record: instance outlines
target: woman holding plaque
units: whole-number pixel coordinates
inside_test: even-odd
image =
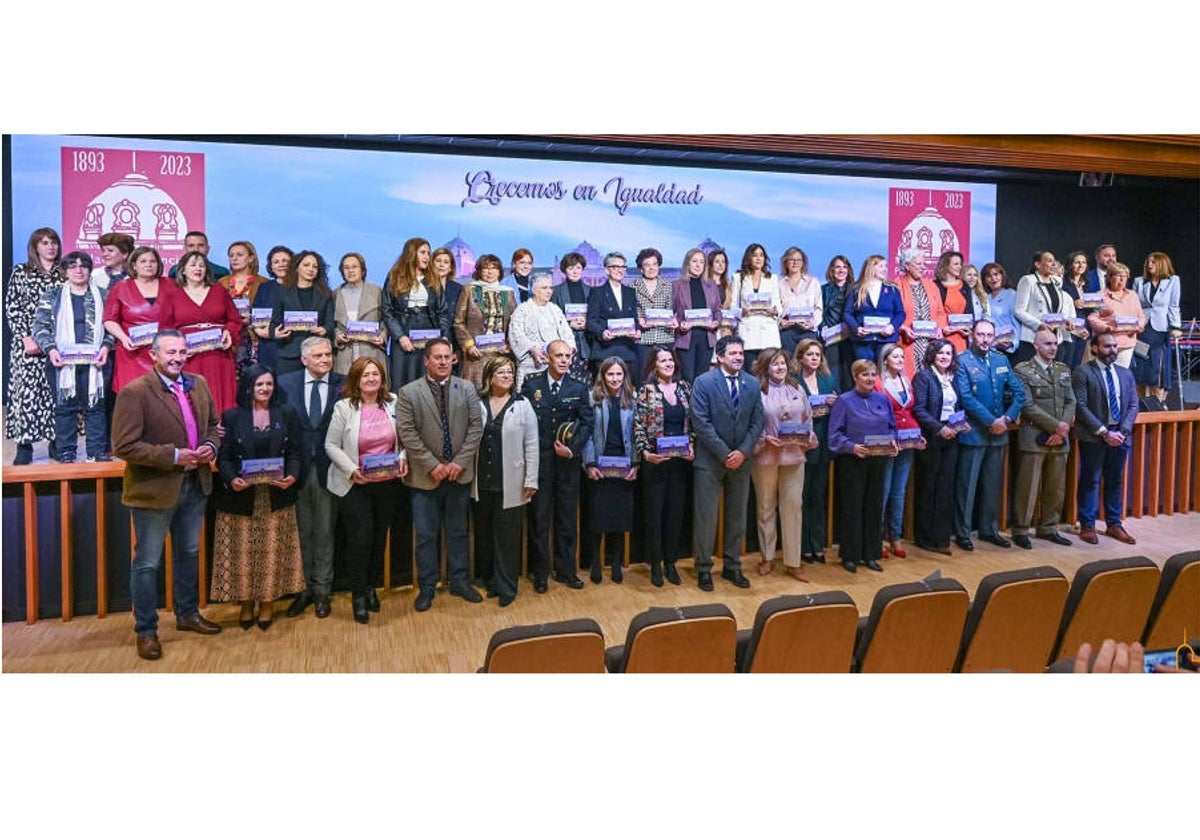
[[[837,380],[838,392],[848,390],[852,385],[853,380],[850,370],[855,357],[854,347],[846,338],[847,329],[844,322],[844,313],[854,286],[852,266],[848,258],[842,255],[835,255],[828,264],[825,276],[826,281],[822,288],[822,307],[821,336],[827,365]]]
[[[876,363],[860,358],[852,366],[855,388],[839,396],[831,411],[829,423],[829,448],[837,457],[837,485],[839,549],[843,567],[852,574],[861,565],[878,572],[884,571],[880,563],[883,481],[887,461],[898,453],[895,438],[896,425],[890,402],[876,387],[877,375]]]
[[[547,347],[552,341],[561,340],[577,351],[574,334],[562,310],[552,302],[553,282],[549,272],[539,270],[529,277],[529,298],[515,309],[510,320],[508,335],[512,352],[519,361],[516,386],[519,390],[525,378],[548,367]]]
[[[638,325],[642,335],[637,341],[637,364],[635,370],[640,373],[646,366],[649,359],[657,348],[669,349],[674,346],[675,335],[679,322],[673,310],[673,283],[660,277],[662,255],[656,248],[644,248],[636,255],[635,262],[641,272],[634,284]]]
[[[1061,360],[1073,370],[1083,362],[1090,333],[1086,325],[1086,316],[1095,309],[1096,295],[1088,293],[1088,257],[1083,251],[1073,251],[1066,257],[1062,285],[1065,292],[1071,297],[1076,313],[1076,317],[1085,319],[1083,328],[1074,331],[1076,340],[1070,342]],[[1088,294],[1088,299],[1083,298]]]
[[[152,247],[138,247],[132,252],[129,263],[132,267],[132,276],[113,285],[105,302],[104,327],[117,341],[112,386],[113,393],[117,393],[128,383],[154,368],[148,349],[157,331],[176,328],[174,304],[182,294],[175,283],[164,277],[161,257]]]
[[[763,246],[753,242],[745,250],[740,270],[734,275],[731,293],[732,306],[742,318],[736,330],[745,341],[745,366],[752,367],[759,351],[769,347],[781,347],[781,341],[778,320],[782,307],[778,277],[771,273],[769,259]]]
[[[1143,275],[1135,279],[1134,287],[1147,319],[1144,338],[1149,348],[1148,356],[1139,367],[1139,380],[1145,394],[1165,399],[1173,383],[1173,373],[1168,341],[1169,337],[1179,338],[1182,333],[1180,306],[1181,282],[1168,255],[1157,250],[1145,258]]]
[[[1068,354],[1067,348],[1071,342],[1070,322],[1076,315],[1073,301],[1062,285],[1062,279],[1054,274],[1056,260],[1053,253],[1048,251],[1039,251],[1034,254],[1032,270],[1018,281],[1013,308],[1014,316],[1020,325],[1018,346],[1012,356],[1013,365],[1031,359],[1035,354],[1033,339],[1037,330],[1043,323],[1055,330],[1060,342],[1056,359],[1063,362]],[[983,279],[987,281],[986,265]]]
[[[254,363],[241,371],[235,405],[221,414],[224,432],[217,461],[220,479],[215,492],[216,518],[212,553],[213,565],[210,598],[214,601],[238,601],[241,605],[239,624],[246,631],[256,622],[264,632],[272,623],[274,602],[285,595],[305,589],[295,508],[301,457],[301,433],[296,415],[282,400],[272,371]],[[196,251],[191,256],[204,256]]]
[[[513,290],[500,283],[503,267],[499,258],[492,254],[484,254],[477,260],[470,284],[460,294],[453,320],[454,330],[465,355],[462,378],[468,379],[478,388],[481,384],[482,369],[487,355],[498,352],[510,352],[507,338],[511,318],[516,306],[516,296]]]
[[[581,281],[587,264],[585,258],[577,252],[570,252],[560,260],[559,269],[564,275],[564,281],[552,289],[551,301],[562,310],[572,330],[576,351],[572,358],[569,375],[589,386],[593,379],[590,367],[591,348],[586,329],[586,317],[588,300],[593,288]]]
[[[888,543],[882,553],[885,558],[890,554],[901,559],[907,555],[901,544],[904,508],[909,475],[913,461],[913,451],[926,445],[912,411],[915,401],[914,387],[905,373],[905,354],[902,348],[894,344],[888,344],[881,350],[880,361],[881,374],[875,386],[888,398],[894,417],[899,448],[899,454],[886,462],[883,484],[883,534]]]
[[[344,281],[334,296],[334,343],[336,350],[334,371],[344,376],[357,358],[370,357],[386,365],[388,358],[384,349],[388,334],[384,319],[381,287],[365,282],[367,271],[364,257],[360,254],[352,252],[343,256],[339,263],[339,271]]]
[[[783,274],[780,279],[780,289],[782,313],[779,325],[783,350],[792,358],[799,342],[804,339],[817,337],[817,329],[822,321],[822,293],[820,281],[808,273],[808,257],[802,249],[792,246],[785,251],[781,259]]]
[[[389,271],[383,288],[382,303],[384,321],[391,338],[390,371],[392,383],[397,389],[424,376],[423,358],[425,341],[438,335],[449,336],[449,314],[445,308],[443,280],[431,270],[431,252],[429,242],[421,238],[411,238],[405,242],[401,253]]]
[[[971,314],[970,290],[965,283],[963,254],[956,251],[948,251],[941,254],[935,268],[935,277],[940,298],[947,322],[944,333],[954,346],[957,352],[966,351],[971,328],[965,322],[965,318],[960,319],[963,323],[953,325],[949,323],[951,316],[962,316]],[[922,363],[923,357],[916,360],[918,369]]]
[[[681,579],[675,565],[677,559],[690,553],[682,544],[681,535],[687,484],[694,452],[690,419],[691,391],[689,383],[681,376],[677,353],[660,347],[647,363],[636,398],[633,421],[633,438],[636,455],[640,462],[644,550],[650,565],[652,586],[663,587],[664,576],[674,585],[681,585]]]
[[[774,569],[777,519],[782,522],[782,548],[785,571],[798,581],[809,583],[801,568],[801,543],[805,453],[819,444],[812,430],[812,415],[808,398],[791,372],[788,352],[778,348],[769,348],[758,355],[753,371],[760,381],[764,419],[763,431],[755,445],[751,469],[756,501],[758,539],[762,558],[756,569],[760,575],[770,575]]]
[[[472,487],[475,540],[476,576],[486,580],[488,597],[498,597],[501,608],[510,605],[517,595],[521,555],[520,546],[522,509],[538,490],[539,449],[538,420],[530,402],[515,389],[517,362],[511,354],[493,354],[484,362],[480,395],[483,431],[476,457],[475,479]],[[536,279],[531,279],[531,295],[536,294]]]
[[[331,462],[327,482],[328,490],[338,498],[338,514],[346,528],[346,573],[351,594],[354,621],[363,624],[369,623],[369,612],[379,612],[380,606],[374,583],[381,571],[388,530],[394,514],[397,482],[407,473],[407,462],[396,428],[396,397],[388,389],[385,366],[375,358],[363,357],[352,363],[343,385],[343,398],[335,404],[325,441],[325,450]]]
[[[1116,337],[1118,350],[1116,364],[1126,368],[1131,368],[1135,346],[1146,325],[1146,317],[1137,293],[1127,287],[1130,276],[1129,267],[1115,261],[1107,265],[1105,279],[1105,288],[1101,307],[1088,316],[1088,324],[1094,334],[1112,333]]]
[[[741,317],[726,318],[726,310],[732,310],[733,304],[731,299],[732,281],[728,271],[728,257],[725,251],[719,247],[708,253],[706,279],[716,284],[719,293],[720,305],[722,312],[722,322],[717,332],[717,337],[732,334],[736,329]],[[715,361],[715,354],[710,354],[710,364]],[[685,265],[689,262],[685,257]]]
[[[183,293],[175,304],[176,328],[184,335],[188,349],[187,372],[199,374],[206,380],[219,414],[235,406],[238,383],[233,347],[242,327],[242,319],[229,293],[224,286],[215,280],[207,257],[201,252],[185,253],[178,266],[176,281]]]
[[[702,249],[693,248],[685,255],[681,276],[672,288],[672,307],[678,326],[674,346],[679,358],[682,379],[690,385],[696,377],[709,370],[718,333],[718,326],[722,321],[722,298],[718,282],[706,274],[706,259]]]
[[[634,393],[625,363],[620,357],[610,356],[603,361],[592,393],[594,422],[593,433],[584,446],[583,455],[584,468],[590,481],[587,492],[591,494],[590,539],[596,549],[602,536],[604,543],[604,562],[610,566],[612,581],[620,584],[623,580],[625,534],[633,528],[634,486],[638,470],[633,440]],[[591,581],[597,584],[601,582],[602,570],[598,562],[592,562]],[[589,553],[598,558],[597,551]]]
[[[300,348],[304,339],[312,335],[331,338],[334,330],[334,303],[327,277],[327,264],[318,252],[307,250],[296,254],[284,279],[273,312],[271,324],[271,335],[277,341],[275,371],[280,374],[301,369]]]
[[[887,260],[882,255],[871,255],[864,262],[854,286],[848,293],[843,313],[843,322],[848,330],[850,342],[857,359],[870,361],[874,367],[880,346],[891,341],[905,322],[905,309],[898,288],[887,282],[888,274]],[[851,380],[856,379],[851,365]]]
[[[269,251],[267,259],[267,270],[269,278],[258,285],[251,300],[250,321],[250,329],[255,339],[255,358],[258,363],[274,371],[278,343],[271,335],[270,322],[284,279],[289,272],[295,253],[287,246],[277,245]]]
[[[259,261],[253,244],[247,241],[238,241],[230,244],[227,254],[231,273],[217,280],[230,294],[241,319],[241,327],[237,335],[235,361],[238,371],[257,360],[257,336],[251,326],[253,302],[261,285],[270,281],[258,275]]]
[[[997,337],[991,348],[1010,356],[1014,353],[1021,327],[1014,314],[1016,291],[1009,286],[1006,270],[999,263],[988,263],[983,266],[981,274],[981,293],[973,297],[973,315],[975,320],[985,319],[991,321],[995,327]]]
[[[960,401],[956,383],[957,355],[951,342],[946,339],[938,339],[931,342],[927,350],[925,367],[915,375],[913,382],[915,397],[912,413],[927,441],[927,446],[917,451],[915,459],[914,541],[918,548],[944,555],[951,555],[950,543],[953,529],[955,478],[958,450],[957,431],[951,421],[960,410]]]
[[[801,559],[806,562],[825,564],[824,552],[827,539],[826,523],[829,470],[833,457],[828,448],[829,412],[839,393],[837,378],[830,372],[821,343],[815,339],[804,339],[797,346],[795,360],[799,384],[809,401],[812,416],[813,430],[819,445],[806,453],[802,504]]]
[[[900,292],[905,314],[904,323],[898,328],[899,344],[904,351],[905,372],[909,378],[916,373],[930,338],[942,336],[948,324],[937,282],[924,278],[925,254],[917,249],[905,249],[900,252],[900,261],[905,273],[894,281]]]

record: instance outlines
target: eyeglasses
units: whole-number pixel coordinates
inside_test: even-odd
[[[610,269],[621,271],[625,271],[627,267],[626,265],[606,265],[605,268]]]

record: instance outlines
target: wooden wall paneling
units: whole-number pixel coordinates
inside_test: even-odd
[[[1162,514],[1167,515],[1174,513],[1177,467],[1176,461],[1177,455],[1178,423],[1173,421],[1159,428],[1164,439],[1163,452],[1163,462],[1164,468],[1161,487],[1162,499]],[[1151,491],[1157,489],[1158,485],[1152,482]],[[1159,513],[1156,505],[1154,514]]]
[[[24,505],[26,598],[26,624],[37,623],[39,598],[38,575],[37,502],[33,482],[31,481],[24,485]]]
[[[1135,425],[1133,431],[1132,453],[1127,462],[1122,479],[1122,497],[1123,517],[1142,518],[1145,495],[1144,481],[1145,477],[1146,427]]]
[[[106,525],[105,479],[99,476],[95,481],[96,511],[95,509],[97,598],[97,616],[103,618],[107,616],[107,553],[108,537]]]
[[[72,565],[73,557],[72,534],[72,500],[69,480],[64,479],[59,482],[59,508],[60,530],[59,528],[61,575],[61,620],[65,622],[70,620],[73,615],[74,578]]]
[[[1150,516],[1157,515],[1160,498],[1160,490],[1159,483],[1162,477],[1162,426],[1156,426],[1145,433],[1148,438],[1148,451],[1149,459],[1148,466],[1147,509]],[[1134,507],[1136,516],[1140,517],[1143,507],[1135,501]],[[1135,500],[1138,486],[1135,482]]]

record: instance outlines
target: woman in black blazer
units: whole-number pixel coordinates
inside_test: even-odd
[[[310,335],[323,336],[333,341],[335,326],[335,301],[327,281],[327,266],[321,255],[313,251],[301,251],[295,255],[282,282],[274,307],[269,336],[277,341],[274,372],[280,374],[302,369],[300,358],[300,345]],[[317,312],[316,326],[298,329],[286,327],[286,314],[297,312]]]
[[[822,344],[814,338],[805,338],[797,344],[794,359],[794,369],[802,388],[809,399],[813,430],[819,445],[806,453],[802,506],[801,558],[803,562],[826,564],[824,553],[827,538],[827,504],[829,472],[834,456],[828,448],[829,411],[840,393],[837,375],[830,371]]]
[[[950,556],[950,541],[953,524],[954,498],[954,479],[958,453],[957,432],[946,423],[950,416],[961,409],[961,402],[956,383],[957,360],[952,343],[945,339],[930,340],[924,358],[924,366],[913,378],[915,400],[912,412],[927,442],[925,449],[918,449],[915,454],[914,541],[918,548]]]
[[[224,432],[217,460],[220,477],[215,497],[217,510],[213,546],[213,572],[210,598],[214,601],[240,601],[241,607],[239,622],[244,630],[256,622],[265,631],[272,622],[274,600],[305,589],[295,511],[296,485],[301,463],[301,431],[293,408],[283,404],[273,372],[257,364],[246,367],[240,376],[236,408],[227,409],[222,418]],[[257,474],[255,466],[266,469]]]

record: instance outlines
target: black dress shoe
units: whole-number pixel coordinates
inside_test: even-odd
[[[28,465],[32,463],[33,453],[33,446],[29,443],[18,443],[13,462],[13,466],[20,465]],[[141,655],[140,648],[139,649],[139,655]],[[159,654],[161,657],[161,647]],[[142,658],[151,658],[145,656]]]
[[[257,624],[260,629],[265,632],[269,628],[273,622],[273,617],[265,620],[261,619],[257,619]]]
[[[1028,536],[1024,535],[1013,535],[1013,543],[1024,550],[1032,550],[1032,543]]]
[[[353,618],[357,623],[366,624],[369,622],[369,612],[366,597],[357,595],[352,597]]]
[[[314,595],[316,617],[319,619],[327,618],[331,613],[331,599],[329,594]]]
[[[314,600],[313,596],[307,589],[297,594],[288,607],[286,611],[287,617],[292,618],[299,616]]]
[[[741,571],[723,570],[721,574],[722,578],[732,583],[739,588],[750,588],[750,582]]]
[[[811,564],[815,563],[814,556],[810,553],[804,553],[801,557],[802,562]]]
[[[955,537],[954,541],[957,546],[963,550],[968,551],[974,551],[974,545],[970,538],[963,538]]]
[[[651,582],[653,586],[661,588],[664,584],[663,574],[661,564],[656,563],[651,565]]]
[[[842,560],[842,565],[845,570],[851,573],[856,573],[857,569],[857,565],[854,561],[848,560]]]
[[[487,587],[485,594],[487,599],[494,599],[499,597],[497,592],[491,587]]]
[[[602,581],[602,571],[598,563],[593,563],[593,564],[590,570],[590,578],[592,583],[599,585]]]
[[[381,608],[380,602],[378,598],[377,593],[373,587],[367,591],[366,598],[367,607],[369,611],[379,613]]]
[[[548,590],[548,584],[546,580],[542,579],[536,579],[534,582],[534,589],[537,594],[545,594]]]
[[[553,577],[556,582],[566,585],[572,589],[582,589],[584,585],[583,581],[575,575],[568,576],[556,572]]]
[[[611,567],[611,578],[613,582],[619,584],[623,582],[623,567],[619,564],[617,564]]]
[[[1039,535],[1040,538],[1062,546],[1071,546],[1073,542],[1059,533],[1056,532],[1049,535]]]
[[[433,590],[423,590],[418,595],[414,604],[416,611],[421,612],[429,610],[431,608],[434,596]]]
[[[479,603],[483,601],[483,596],[473,587],[469,586],[464,589],[458,590],[451,590],[451,594],[455,595],[462,598],[469,603]]]
[[[251,617],[253,618],[247,619],[243,619],[239,618],[239,626],[244,630],[249,630],[255,623],[255,618]]]
[[[877,560],[871,559],[860,564],[873,571],[880,572],[884,572],[883,567],[879,564]]]
[[[711,592],[714,591],[714,586],[712,576],[710,572],[700,572],[698,575],[698,584],[700,589],[707,592]]]
[[[826,559],[823,553],[817,553],[813,555],[814,562],[818,564],[826,565]]]
[[[682,581],[674,562],[667,562],[665,565],[665,579],[674,585],[681,585]]]
[[[509,606],[514,600],[516,596],[504,596],[499,598],[499,606],[503,608]]]
[[[981,540],[989,543],[1001,548],[1010,548],[1012,544],[1006,539],[997,534],[995,535],[979,535]]]

